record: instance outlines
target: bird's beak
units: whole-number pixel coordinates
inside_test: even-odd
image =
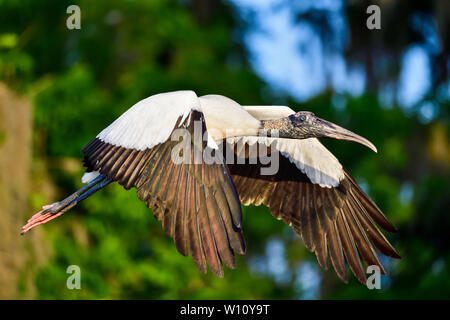
[[[377,152],[377,148],[370,141],[363,137],[346,129],[328,121],[318,118],[317,117],[316,122],[320,127],[320,130],[323,137],[327,137],[342,140],[353,141],[362,144],[369,148],[375,152]]]

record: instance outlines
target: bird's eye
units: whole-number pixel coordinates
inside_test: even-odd
[[[303,120],[304,122],[306,118],[305,115],[301,115],[299,118],[299,120],[303,122]]]

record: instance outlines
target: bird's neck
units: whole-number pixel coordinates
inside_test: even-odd
[[[264,132],[259,134],[267,134],[267,136],[285,138],[295,138],[299,139],[303,138],[297,135],[299,134],[294,130],[290,120],[286,117],[278,119],[270,120],[261,120],[261,131]]]

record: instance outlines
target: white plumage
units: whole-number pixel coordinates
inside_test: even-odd
[[[314,183],[324,187],[336,187],[344,177],[342,166],[333,154],[326,149],[316,138],[304,139],[294,139],[261,137],[257,137],[260,126],[260,120],[268,120],[281,118],[296,113],[292,109],[286,106],[243,106],[228,97],[217,95],[207,95],[199,97],[192,91],[178,91],[154,95],[140,101],[134,105],[100,133],[97,138],[112,145],[141,150],[153,147],[168,140],[175,126],[177,120],[182,117],[181,124],[192,109],[204,113],[208,134],[208,146],[215,149],[222,139],[227,138],[227,143],[244,143],[250,145],[257,143],[275,146],[278,151],[285,156]],[[83,184],[91,181],[97,176],[92,174],[82,177]]]
[[[340,181],[344,178],[344,175],[342,166],[333,154],[327,149],[315,138],[298,140],[282,138],[244,136],[242,137],[236,137],[228,139],[227,142],[231,144],[248,144],[250,147],[256,143],[274,147],[284,156],[288,158],[302,172],[308,176],[312,183],[318,184],[322,187],[334,187],[338,186]]]
[[[219,143],[224,138],[236,136],[251,135],[256,136],[260,127],[260,121],[251,115],[239,104],[233,100],[227,97],[219,95],[206,95],[199,98],[202,111],[205,116],[205,119],[208,131],[215,141]]]
[[[178,91],[153,95],[140,101],[134,105],[100,133],[97,138],[107,143],[118,146],[140,150],[151,148],[160,143],[167,141],[171,134],[179,117],[182,117],[181,124],[192,110],[200,110],[200,104],[197,95],[192,91]]]
[[[90,172],[85,172],[82,177],[81,179],[82,183],[86,184],[92,181],[100,175],[101,174],[97,171],[94,171]]]

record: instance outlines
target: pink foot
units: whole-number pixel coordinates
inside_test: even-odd
[[[55,203],[54,203],[50,205],[46,205],[42,207],[43,209],[31,217],[27,222],[27,224],[22,227],[22,231],[21,234],[25,233],[31,229],[41,224],[47,223],[48,222],[58,217],[63,214],[63,212],[55,213],[57,214],[48,213],[42,214],[43,211],[47,209],[52,207]]]

